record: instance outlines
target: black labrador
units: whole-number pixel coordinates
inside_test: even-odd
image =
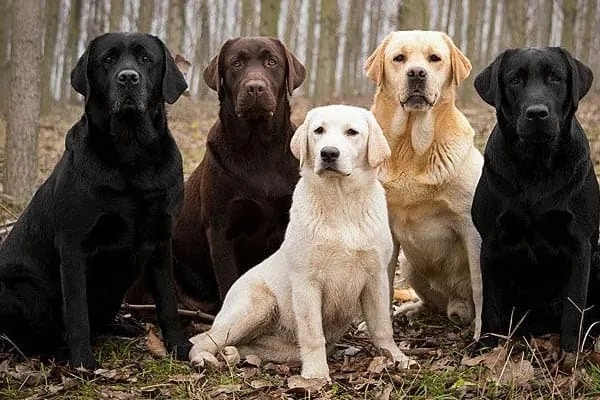
[[[104,331],[118,312],[124,293],[137,277],[143,274],[147,279],[157,305],[158,319],[167,348],[186,360],[190,347],[179,324],[173,276],[171,234],[183,200],[182,158],[168,129],[164,102],[173,103],[188,86],[162,42],[152,35],[111,33],[93,39],[72,72],[71,81],[73,88],[85,97],[85,113],[67,134],[65,152],[50,176],[38,190],[0,249],[0,330],[22,349],[38,352],[51,352],[66,341],[72,366],[97,367],[90,343],[91,336]]]
[[[278,39],[265,37],[243,37],[228,40],[204,70],[204,82],[218,93],[220,104],[219,118],[208,133],[207,148],[204,159],[187,181],[183,209],[175,230],[173,247],[177,262],[175,267],[179,285],[197,300],[203,301],[205,311],[216,311],[233,282],[244,272],[264,259],[280,247],[288,221],[292,194],[299,177],[298,163],[288,147],[295,128],[290,119],[290,109],[288,97],[304,80],[305,69]]]
[[[513,49],[504,52],[475,79],[475,87],[482,99],[496,108],[497,122],[486,145],[483,171],[475,193],[472,209],[473,220],[482,238],[481,261],[484,293],[482,323],[483,332],[499,334],[534,335],[551,332],[560,333],[562,350],[575,353],[585,331],[580,332],[581,311],[596,301],[589,296],[588,286],[596,285],[597,275],[592,262],[598,240],[600,196],[586,135],[574,115],[580,101],[590,88],[593,78],[592,71],[560,47]]]

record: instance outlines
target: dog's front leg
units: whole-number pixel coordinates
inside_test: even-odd
[[[181,327],[177,312],[176,292],[173,274],[172,255],[172,248],[171,241],[163,241],[157,245],[149,259],[145,269],[151,290],[155,301],[158,320],[167,349],[175,353],[178,359],[183,360],[187,360],[192,344],[186,339]]]
[[[587,297],[587,291],[591,266],[591,246],[588,240],[584,238],[580,240],[581,246],[571,259],[571,267],[569,281],[566,290],[566,295],[563,301],[561,321],[561,346],[564,351],[571,353],[576,353],[582,337],[585,333],[580,330],[581,323],[584,316],[583,312],[585,309]]]
[[[368,282],[362,292],[360,297],[362,310],[364,316],[373,342],[376,346],[390,352],[394,362],[398,363],[401,368],[407,368],[416,363],[400,351],[393,339],[393,331],[389,308],[389,303],[386,297],[388,290],[388,276],[384,271],[383,265],[380,273],[376,274]]]
[[[59,250],[61,259],[60,267],[61,290],[63,302],[63,317],[67,339],[67,343],[70,353],[70,362],[73,367],[83,367],[92,371],[100,367],[92,352],[90,338],[90,327],[88,309],[87,292],[86,269],[85,257],[80,250],[63,244]],[[73,239],[63,239],[63,243],[78,243]]]
[[[330,380],[326,356],[326,340],[324,334],[322,316],[322,295],[321,290],[315,281],[311,281],[303,274],[295,274],[291,278],[294,282],[292,286],[292,298],[294,315],[297,329],[297,336],[302,364],[302,370],[301,375],[305,378],[317,378]]]
[[[468,217],[468,221],[465,221],[466,228],[464,234],[464,244],[467,252],[473,301],[475,314],[474,321],[475,323],[473,337],[476,341],[480,339],[482,324],[483,290],[481,267],[480,259],[481,251],[481,237],[472,222],[470,215]]]
[[[226,236],[224,228],[214,227],[207,228],[207,237],[209,244],[211,260],[219,292],[221,303],[223,302],[228,291],[238,277],[239,272],[235,255],[235,250],[234,245],[230,239]]]

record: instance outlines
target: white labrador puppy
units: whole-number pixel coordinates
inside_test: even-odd
[[[374,344],[390,353],[394,360],[405,368],[413,362],[399,350],[393,339],[390,311],[387,266],[391,258],[393,245],[389,225],[384,190],[377,178],[377,168],[391,153],[381,130],[371,112],[358,107],[332,105],[311,110],[302,125],[297,129],[291,142],[292,153],[300,160],[301,177],[295,189],[285,239],[278,251],[240,277],[231,288],[210,330],[192,338],[193,347],[189,359],[197,365],[212,359],[218,351],[235,352],[235,345],[241,356],[251,354],[276,362],[302,361],[302,377],[330,379],[326,356],[328,351],[348,330],[353,319],[363,314]]]

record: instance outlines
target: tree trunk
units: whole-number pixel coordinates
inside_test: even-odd
[[[37,145],[39,116],[40,112],[40,90],[44,8],[43,3],[36,0],[22,0],[13,2],[12,9],[13,32],[12,36],[10,73],[9,110],[6,129],[4,192],[15,199],[18,203],[23,204],[30,198],[36,186],[38,170],[38,150]]]
[[[335,76],[337,57],[337,36],[340,17],[336,1],[321,0],[319,51],[318,55],[319,65],[317,72],[315,92],[315,97],[320,100],[325,99],[335,89]]]
[[[597,32],[595,28],[594,23],[596,17],[597,7],[597,0],[587,0],[587,6],[585,16],[583,32],[583,42],[581,58],[583,62],[589,65],[591,64],[590,51],[593,44],[593,36]]]
[[[299,0],[289,0],[288,5],[288,11],[285,20],[286,22],[284,28],[284,42],[288,47],[292,46],[294,29],[298,26],[299,22],[299,17],[298,19],[299,11]]]
[[[360,57],[360,50],[362,47],[362,36],[361,32],[362,24],[362,19],[358,17],[365,14],[365,0],[351,0],[350,7],[346,24],[346,38],[344,50],[342,76],[342,81],[341,94],[345,96],[358,94],[356,92],[359,87],[356,77],[358,71],[362,76],[362,66],[359,61]]]
[[[526,0],[514,0],[510,5],[504,4],[503,10],[506,12],[504,20],[505,22],[506,20],[511,39],[509,44],[508,42],[505,47],[524,47],[526,44]]]
[[[195,65],[200,66],[200,76],[202,76],[202,72],[206,66],[211,57],[209,45],[210,41],[210,31],[208,21],[209,17],[208,0],[201,0],[200,11],[200,18],[202,22],[199,40],[196,49],[196,53],[195,55],[196,61]],[[198,90],[198,97],[203,98],[208,94],[209,90],[205,83],[202,80],[199,85]]]
[[[454,13],[454,31],[453,40],[458,47],[462,46],[463,38],[463,30],[462,28],[464,23],[463,0],[455,0],[453,5],[455,6]]]
[[[111,0],[110,15],[109,19],[110,23],[109,27],[110,31],[115,32],[121,31],[121,23],[124,13],[124,0]]]
[[[317,0],[309,0],[307,33],[306,50],[306,58],[305,67],[307,72],[306,83],[304,86],[306,95],[310,96],[313,94],[313,90],[311,89],[312,79],[312,69],[314,54],[315,30],[316,26]]]
[[[138,11],[139,13],[139,17],[137,23],[137,28],[139,32],[147,33],[151,32],[153,16],[154,12],[154,0],[139,0],[139,7]]]
[[[498,12],[498,0],[492,0],[490,16],[488,36],[486,42],[485,56],[483,60],[485,65],[491,62],[495,56],[494,51],[494,47],[496,23]]]
[[[78,51],[78,42],[80,34],[80,25],[82,14],[82,0],[72,0],[69,17],[69,23],[66,47],[64,55],[64,64],[62,84],[63,84],[62,100],[77,99],[77,97],[71,89],[70,80],[70,75],[71,71],[74,67],[79,56]]]
[[[260,35],[265,36],[278,36],[278,24],[280,9],[280,0],[261,0],[261,13],[260,18],[261,22],[260,27]]]
[[[57,40],[58,24],[59,0],[46,0],[45,25],[45,33],[43,53],[42,87],[41,102],[41,114],[47,114],[53,101],[52,90],[52,72],[53,66],[56,61],[54,57],[54,51]],[[60,85],[60,83],[55,84]]]
[[[550,44],[552,36],[553,7],[553,1],[545,0],[540,0],[540,7],[538,15],[542,18],[540,18],[541,23],[539,28],[541,32],[540,43],[541,46],[547,46]]]
[[[240,25],[241,23],[240,32],[240,36],[248,36],[252,35],[253,24],[254,12],[254,2],[251,0],[241,0],[241,16]]]
[[[185,0],[170,0],[169,9],[169,17],[167,23],[167,47],[174,53],[183,53],[183,48],[185,21]]]
[[[561,37],[561,46],[565,48],[574,54],[575,48],[575,23],[577,15],[577,0],[563,0],[562,8],[563,12],[562,34]]]
[[[0,2],[0,93],[8,93],[8,82],[10,55],[9,49],[10,37],[11,19],[10,1],[3,2]],[[8,97],[5,95],[0,97],[0,119],[6,115],[8,108]]]
[[[429,25],[428,2],[421,0],[402,0],[398,8],[397,28],[401,30],[411,30],[415,29],[422,30],[429,30]]]

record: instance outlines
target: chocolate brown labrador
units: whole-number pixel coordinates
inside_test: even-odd
[[[295,129],[290,119],[290,108],[288,97],[304,81],[305,69],[293,54],[276,38],[264,37],[241,37],[225,41],[218,55],[214,57],[204,71],[204,80],[209,87],[218,92],[220,105],[219,118],[209,131],[205,156],[186,184],[183,210],[176,226],[173,243],[176,262],[176,274],[181,288],[195,299],[210,303],[205,310],[216,311],[234,281],[243,273],[279,248],[288,224],[292,193],[299,178],[299,167],[288,146]]]

